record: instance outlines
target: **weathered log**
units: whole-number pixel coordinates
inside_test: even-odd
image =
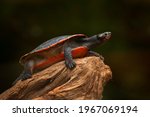
[[[76,68],[72,70],[67,69],[65,66],[64,61],[55,64],[49,67],[44,70],[33,75],[32,78],[23,81],[19,81],[13,86],[12,87],[1,94],[0,95],[0,99],[6,100],[14,99],[19,100],[28,99],[41,100],[45,100],[52,99],[50,100],[59,99],[64,99],[68,100],[83,99],[83,100],[90,99],[101,99],[102,97],[103,87],[112,76],[112,73],[109,67],[110,66],[105,65],[103,61],[99,57],[91,56],[93,57],[89,57],[74,59],[77,64]]]

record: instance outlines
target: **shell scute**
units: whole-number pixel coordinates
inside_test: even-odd
[[[67,40],[77,38],[83,38],[87,36],[83,34],[76,34],[74,35],[68,35],[56,37],[49,40],[43,43],[36,48],[34,49],[30,52],[22,56],[19,61],[22,65],[23,64],[30,59],[34,58],[36,55],[41,55],[39,54],[43,53],[47,51],[51,51],[50,50],[58,47],[62,45],[63,45],[63,42],[64,44]],[[51,54],[50,52],[49,54]]]

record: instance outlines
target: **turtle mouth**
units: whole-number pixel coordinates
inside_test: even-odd
[[[105,40],[109,40],[111,37],[111,32],[106,32],[105,35]]]

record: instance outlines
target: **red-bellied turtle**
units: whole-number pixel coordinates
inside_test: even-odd
[[[86,56],[88,54],[92,54],[97,55],[99,54],[90,50],[90,49],[96,45],[97,45],[101,44],[107,40],[109,40],[111,36],[111,32],[106,32],[90,37],[85,36],[87,35],[82,34],[68,35],[56,37],[47,41],[40,45],[36,48],[30,52],[26,54],[20,58],[20,62],[24,67],[24,69],[20,76],[15,80],[13,84],[15,84],[19,79],[24,80],[31,77],[33,73],[37,72],[51,65],[60,61],[65,60],[65,64],[67,68],[71,69],[75,67],[76,65],[76,64],[73,59],[73,58],[77,58]]]

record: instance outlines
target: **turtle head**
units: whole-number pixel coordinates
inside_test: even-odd
[[[95,35],[94,36],[82,39],[82,43],[83,41],[82,45],[89,47],[89,48],[94,47],[97,45],[99,45],[103,43],[111,38],[111,32],[106,32],[102,33]]]
[[[97,39],[101,42],[104,42],[110,39],[111,37],[111,32],[105,32],[97,35]]]

